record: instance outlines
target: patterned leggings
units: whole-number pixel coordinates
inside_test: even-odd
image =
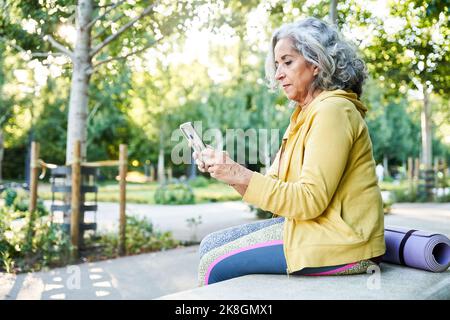
[[[280,217],[251,223],[225,229],[207,235],[202,241],[199,248],[200,258],[198,278],[200,286],[206,285],[249,274],[286,274],[287,266],[283,250],[283,230],[284,218]],[[377,263],[371,260],[363,260],[357,262],[335,266],[306,268],[292,273],[290,275],[306,275],[310,276],[331,275],[342,275],[366,273],[368,268]]]

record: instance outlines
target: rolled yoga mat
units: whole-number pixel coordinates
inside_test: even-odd
[[[433,272],[445,272],[450,265],[450,242],[449,238],[442,234],[410,229],[400,227],[386,226],[385,230],[386,252],[382,261],[385,262],[404,265]]]

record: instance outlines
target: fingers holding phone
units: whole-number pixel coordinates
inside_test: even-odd
[[[200,172],[204,173],[208,172],[208,170],[209,166],[206,165],[202,158],[202,154],[195,151],[193,151],[192,156]],[[188,141],[189,148],[190,146],[191,148],[193,144],[192,141]],[[213,148],[209,145],[207,145],[207,148]]]

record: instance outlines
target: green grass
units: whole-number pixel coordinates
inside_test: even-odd
[[[237,191],[225,184],[217,182],[214,182],[205,187],[198,187],[193,189],[196,201],[196,203],[202,203],[226,201],[238,200],[242,198]],[[154,193],[158,187],[158,183],[147,183],[143,184],[131,183],[127,183],[126,199],[128,203],[155,204],[154,199]],[[97,201],[102,202],[119,202],[119,187],[118,183],[113,182],[99,183],[99,190],[97,196]],[[52,196],[50,183],[39,183],[38,192],[39,197],[45,200],[51,200]],[[93,194],[87,194],[87,201],[91,201],[95,199]],[[60,193],[56,199],[62,200]]]

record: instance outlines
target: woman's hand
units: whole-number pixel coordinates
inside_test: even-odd
[[[223,151],[218,151],[209,146],[199,154],[193,151],[193,156],[200,171],[203,172],[209,172],[212,177],[218,180],[233,186],[238,185],[248,185],[253,172],[237,163],[230,158],[227,152]]]
[[[198,167],[199,171],[204,172],[202,173],[208,172],[207,169],[209,168],[207,168],[205,163],[201,157],[202,156],[195,151],[192,154],[192,156],[194,160]],[[189,147],[192,147],[192,144],[190,140],[188,143]],[[207,145],[207,149],[208,148],[214,149],[209,145]]]

